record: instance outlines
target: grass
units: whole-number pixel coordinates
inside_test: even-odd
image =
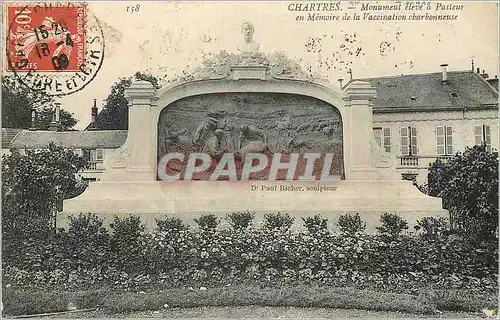
[[[156,291],[137,292],[131,291],[121,291],[105,289],[74,291],[55,292],[24,290],[13,288],[7,288],[3,290],[4,315],[10,316],[65,311],[70,302],[79,309],[99,307],[100,312],[108,315],[160,310],[176,308],[223,307],[251,306],[344,309],[355,309],[390,312],[401,312],[413,314],[433,314],[438,310],[445,310],[476,312],[484,308],[495,308],[497,304],[495,297],[491,297],[468,295],[450,295],[440,300],[432,295],[416,295],[388,293],[350,288],[317,287],[309,286],[285,286],[273,288],[264,288],[253,286],[235,286],[192,290],[180,288]],[[446,305],[452,307],[446,310]]]

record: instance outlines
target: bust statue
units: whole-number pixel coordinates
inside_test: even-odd
[[[248,22],[244,22],[241,27],[241,32],[243,36],[244,41],[240,44],[239,44],[237,48],[239,52],[241,52],[243,55],[250,56],[254,53],[258,51],[259,47],[259,44],[253,41],[254,29],[254,27],[252,23]]]

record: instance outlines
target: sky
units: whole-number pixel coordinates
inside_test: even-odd
[[[61,98],[62,107],[72,113],[79,120],[76,129],[83,129],[90,120],[90,109],[95,98],[100,109],[112,86],[119,78],[131,76],[137,71],[146,71],[169,76],[200,63],[202,53],[225,51],[236,52],[237,45],[242,39],[240,25],[245,21],[251,21],[255,27],[254,40],[260,44],[260,51],[267,53],[282,51],[289,57],[312,65],[314,69],[332,82],[337,82],[338,78],[348,79],[347,68],[352,68],[353,78],[359,78],[418,73],[439,72],[441,63],[449,64],[448,70],[470,70],[472,57],[476,66],[484,70],[493,77],[498,74],[498,10],[496,2],[441,2],[445,4],[465,4],[462,10],[436,11],[435,6],[426,13],[457,14],[457,19],[453,21],[375,21],[371,20],[349,21],[296,21],[297,15],[309,13],[288,10],[289,5],[301,3],[297,1],[261,2],[227,2],[89,2],[88,9],[100,20],[105,36],[106,52],[102,66],[95,79],[81,91]],[[340,15],[357,13],[363,17],[364,13],[379,14],[392,12],[362,11],[358,2],[356,9],[347,9],[350,2],[340,4],[342,10],[332,14]],[[373,4],[388,4],[383,2],[369,2]],[[426,14],[421,11],[414,11],[419,14]]]

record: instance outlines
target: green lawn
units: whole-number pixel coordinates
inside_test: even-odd
[[[437,318],[453,319],[476,318],[483,316],[479,313],[457,312],[443,312],[432,315],[414,314],[403,312],[372,311],[353,309],[311,308],[283,307],[241,306],[234,306],[232,307],[208,307],[186,308],[174,308],[151,311],[147,311],[127,313],[108,314],[102,311],[76,313],[72,314],[64,314],[51,317],[54,318],[100,318],[104,317],[123,318],[162,318],[175,319],[222,318],[226,319],[239,318],[259,318],[312,319],[334,319],[357,318]]]
[[[140,316],[177,317],[196,317],[207,307],[214,312],[213,317],[238,316],[238,312],[249,312],[254,308],[259,311],[252,316],[272,317],[273,311],[293,319],[293,314],[304,315],[311,312],[316,317],[353,317],[367,317],[371,315],[379,317],[395,317],[403,314],[429,316],[440,316],[442,312],[453,311],[464,316],[479,313],[483,309],[494,309],[497,305],[496,294],[471,294],[464,292],[449,292],[445,294],[428,291],[417,295],[388,293],[350,288],[319,287],[300,285],[286,285],[279,287],[264,287],[242,285],[205,289],[183,288],[163,290],[133,291],[121,291],[105,289],[70,291],[37,291],[4,287],[3,294],[4,315],[9,316],[66,311],[69,303],[79,309],[98,308],[98,311],[69,315],[73,317],[97,317],[122,315],[128,317]],[[287,312],[292,312],[292,316],[287,316]]]

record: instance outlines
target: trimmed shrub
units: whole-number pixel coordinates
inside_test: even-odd
[[[70,263],[73,269],[85,268],[89,269],[100,265],[104,265],[107,259],[107,255],[110,251],[110,237],[108,232],[103,225],[103,220],[93,213],[81,214],[76,217],[70,217],[69,219],[68,238]]]
[[[219,219],[213,214],[206,214],[194,219],[195,222],[201,230],[206,230],[204,231],[213,230],[218,227],[219,221]]]
[[[448,219],[441,217],[437,218],[433,217],[425,217],[420,220],[417,220],[417,224],[422,230],[422,235],[426,237],[436,237],[442,235],[450,231]]]
[[[110,223],[110,226],[113,231],[112,240],[116,245],[120,245],[124,244],[128,242],[136,242],[141,234],[145,232],[145,226],[141,222],[140,217],[136,216],[132,216],[121,218],[115,216],[113,222]]]
[[[408,225],[406,221],[397,215],[395,214],[384,213],[381,217],[380,222],[381,220],[381,226],[377,227],[377,230],[383,235],[394,237],[400,235],[403,231],[408,229]]]
[[[312,217],[302,217],[302,218],[304,225],[311,234],[315,234],[322,231],[324,232],[327,231],[327,223],[328,219],[323,219],[320,215],[316,215]]]
[[[141,222],[139,217],[135,216],[131,216],[120,218],[115,216],[113,222],[109,224],[113,231],[110,242],[113,261],[112,265],[118,269],[131,273],[140,272],[144,267],[144,251],[145,227]]]
[[[264,215],[264,227],[269,230],[273,230],[277,229],[282,230],[288,230],[292,226],[294,221],[294,217],[292,217],[287,213],[283,214],[279,212],[276,213],[272,212]]]
[[[166,219],[162,220],[160,220],[156,219],[157,229],[155,229],[159,232],[167,232],[176,231],[187,230],[188,228],[183,222],[181,219],[174,217],[166,217]]]
[[[359,232],[363,232],[366,228],[366,223],[364,223],[361,219],[358,212],[356,215],[348,214],[342,215],[339,217],[338,224],[339,227],[341,232],[349,233],[350,234],[354,234]]]
[[[230,225],[233,229],[245,229],[251,226],[255,214],[250,212],[248,209],[247,211],[241,212],[234,212],[227,215],[226,218]]]

